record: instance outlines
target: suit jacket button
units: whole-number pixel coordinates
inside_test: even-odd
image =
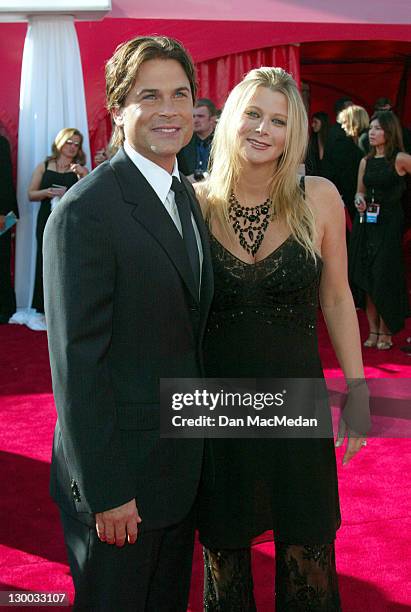
[[[81,502],[81,498],[80,493],[77,482],[73,479],[72,479],[70,484],[73,497],[74,501],[79,502]]]

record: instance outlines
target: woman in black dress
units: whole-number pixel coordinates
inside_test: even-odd
[[[341,155],[340,162],[344,167],[344,183],[343,198],[352,222],[355,216],[356,212],[354,204],[354,198],[357,186],[357,181],[359,166],[360,162],[364,155],[363,151],[359,146],[359,138],[364,131],[368,129],[369,123],[369,116],[367,112],[363,107],[356,105],[352,105],[342,110],[338,116],[338,121],[341,125],[346,135],[346,140],[340,139],[336,145]]]
[[[318,176],[322,176],[322,161],[324,154],[324,148],[328,136],[329,126],[329,121],[328,114],[322,111],[312,114],[311,125],[312,132],[309,140],[305,162],[305,171],[306,175]]]
[[[403,152],[401,127],[397,118],[391,111],[379,111],[372,118],[369,131],[370,153],[360,163],[355,204],[358,212],[354,221],[350,242],[349,263],[349,277],[357,303],[360,307],[365,308],[369,325],[369,336],[363,346],[385,350],[392,347],[392,335],[403,329],[406,317],[410,315],[402,248],[402,238],[404,217],[401,201],[405,187],[405,175],[411,173],[411,156]],[[371,206],[376,211],[371,214]]]
[[[64,193],[80,179],[87,175],[88,171],[85,165],[86,158],[82,148],[83,136],[76,128],[64,128],[57,135],[52,145],[52,154],[35,168],[28,191],[28,196],[31,201],[41,201],[41,205],[38,213],[36,229],[37,249],[35,281],[32,302],[32,307],[41,315],[31,327],[35,329],[45,329],[44,312],[43,279],[42,269],[43,265],[42,245],[45,226],[52,209],[52,200],[56,198],[55,202],[64,195]]]
[[[323,376],[317,345],[316,327],[318,294],[334,347],[346,378],[364,380],[357,318],[346,274],[345,213],[338,192],[329,181],[316,177],[298,178],[297,171],[306,149],[307,117],[299,92],[293,78],[280,68],[262,68],[251,71],[229,96],[215,134],[210,179],[195,186],[209,227],[215,279],[215,294],[205,339],[204,353],[207,376],[222,378],[319,378]],[[205,609],[211,611],[255,611],[251,570],[250,545],[254,537],[273,528],[276,547],[276,610],[340,610],[334,553],[334,540],[340,519],[334,446],[332,438],[318,439],[215,439],[207,440],[204,473],[199,500],[199,530],[205,557]],[[349,437],[344,460],[345,464],[359,451],[364,441],[362,437]]]

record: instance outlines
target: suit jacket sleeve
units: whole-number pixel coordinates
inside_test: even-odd
[[[5,138],[0,136],[0,214],[4,215],[13,210],[18,217],[18,212],[15,192],[13,182],[12,167],[9,143]]]
[[[363,155],[359,147],[355,145],[353,139],[347,136],[341,127],[335,130],[327,141],[324,152],[322,163],[323,176],[330,180],[334,183],[347,206],[352,205],[357,184],[358,166]]]
[[[49,218],[44,235],[44,269],[45,303],[54,393],[64,452],[71,478],[77,482],[81,498],[91,513],[119,506],[136,496],[121,443],[111,380],[109,358],[112,329],[113,298],[116,278],[115,256],[107,223],[98,212],[98,207],[88,201],[78,184],[64,199]]]
[[[177,155],[179,170],[186,176],[193,174],[196,169],[196,140],[194,134],[190,141]]]

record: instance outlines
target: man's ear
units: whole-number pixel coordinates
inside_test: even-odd
[[[123,114],[124,116],[124,108],[116,107],[112,109],[112,117],[114,122],[116,126],[123,127],[124,123]]]

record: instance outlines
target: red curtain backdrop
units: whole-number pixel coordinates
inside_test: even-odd
[[[76,24],[82,56],[91,144],[93,151],[105,146],[111,131],[111,123],[104,107],[104,65],[118,44],[139,34],[168,34],[180,39],[191,52],[199,68],[200,96],[212,98],[220,108],[229,91],[249,69],[261,65],[280,65],[292,72],[297,81],[306,81],[310,87],[311,112],[324,109],[333,114],[333,102],[342,95],[350,94],[356,102],[363,103],[370,111],[376,97],[386,95],[392,98],[404,124],[411,125],[411,27],[404,25],[299,23],[237,22],[170,20],[105,19],[100,22],[81,22]],[[0,133],[4,133],[11,142],[14,163],[16,158],[21,62],[27,23],[0,23],[0,56],[2,60],[3,87],[0,102]],[[300,48],[290,43],[301,43]]]
[[[343,96],[350,96],[355,103],[365,107],[371,115],[375,100],[380,97],[388,97],[392,101],[395,110],[404,125],[409,126],[411,122],[411,43],[404,41],[335,41],[331,43],[306,43],[301,45],[301,80],[309,85],[310,97],[310,112],[326,111],[334,121],[334,101]]]
[[[2,23],[0,26],[0,46],[2,89],[0,101],[0,133],[7,138],[10,144],[14,174],[16,174],[17,166],[17,139],[19,115],[19,104],[20,86],[21,66],[24,42],[27,28],[27,24],[23,23]]]
[[[229,55],[223,57],[202,62],[197,64],[199,87],[199,97],[205,97],[210,99],[221,109],[230,91],[243,77],[251,69],[263,66],[279,66],[291,73],[299,85],[300,81],[300,49],[298,45],[282,45],[282,46],[260,49]]]

